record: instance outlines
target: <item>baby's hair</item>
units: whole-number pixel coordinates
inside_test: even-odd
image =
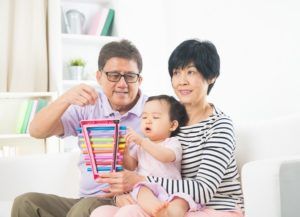
[[[177,120],[179,125],[176,129],[176,130],[171,133],[171,135],[172,137],[177,135],[179,131],[179,128],[186,125],[188,121],[188,116],[185,107],[177,100],[172,96],[164,95],[155,95],[157,96],[152,96],[148,98],[146,102],[155,101],[155,100],[162,101],[166,102],[169,106],[169,111],[170,121],[172,121]]]

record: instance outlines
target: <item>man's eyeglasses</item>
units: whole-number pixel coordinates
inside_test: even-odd
[[[115,71],[111,71],[109,72],[104,72],[106,75],[108,80],[112,82],[116,82],[120,81],[121,77],[125,77],[124,78],[127,83],[133,83],[137,82],[138,78],[139,78],[139,74],[130,72],[128,73],[122,74],[119,72]]]

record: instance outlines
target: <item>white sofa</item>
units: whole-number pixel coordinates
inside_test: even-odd
[[[39,155],[27,156],[12,158],[0,158],[0,217],[9,217],[13,199],[20,194],[28,192],[41,192],[76,198],[78,195],[79,186],[78,185],[80,176],[79,171],[77,168],[77,162],[79,157],[79,153],[69,153],[65,154],[57,154]]]
[[[297,114],[271,120],[259,122],[253,122],[252,124],[236,125],[237,149],[237,158],[241,173],[242,186],[244,195],[245,209],[246,217],[296,217],[300,216],[298,206],[300,199],[300,144],[299,140],[300,130],[300,114]]]
[[[236,126],[237,138],[237,154],[238,164],[242,171],[242,185],[244,193],[246,217],[292,217],[299,216],[296,211],[297,203],[300,198],[300,144],[298,141],[298,135],[300,135],[300,115],[296,115],[258,123],[239,125]],[[32,191],[56,194],[71,197],[76,197],[78,190],[79,176],[77,168],[78,153],[70,153],[66,154],[57,154],[37,156],[0,159],[0,217],[6,217],[10,216],[10,209],[14,198],[21,193]]]

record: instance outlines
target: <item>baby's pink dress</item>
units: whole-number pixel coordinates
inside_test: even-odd
[[[175,137],[171,137],[160,143],[154,145],[160,145],[166,147],[170,149],[174,152],[176,157],[175,161],[168,163],[163,163],[159,161],[145,151],[139,146],[135,144],[131,144],[129,148],[129,154],[138,161],[138,166],[136,170],[138,174],[145,176],[149,176],[162,177],[173,179],[181,179],[181,167],[182,151],[182,147],[179,141]],[[143,182],[135,185],[131,193],[130,193],[135,200],[137,199],[137,195],[141,186],[145,186],[152,191],[157,198],[162,201],[171,201],[175,197],[179,197],[185,199],[189,203],[190,209],[189,211],[196,211],[201,208],[200,204],[195,203],[191,196],[187,194],[181,193],[177,193],[170,195],[167,193],[165,189],[158,184]],[[92,213],[90,217],[98,217],[103,216],[110,217],[114,216],[127,217],[137,216],[150,217],[137,205],[128,205],[120,208],[113,206],[102,206],[95,209]],[[127,213],[128,209],[131,212]],[[135,215],[132,214],[136,211]],[[132,210],[133,206],[135,208]]]
[[[181,172],[182,146],[176,137],[171,137],[162,142],[154,145],[163,146],[170,149],[174,152],[176,157],[175,161],[168,163],[163,163],[156,159],[141,147],[135,144],[131,144],[129,148],[129,154],[138,161],[138,166],[136,170],[138,174],[145,176],[165,177],[171,179],[181,179]],[[154,194],[159,200],[164,201],[171,201],[175,197],[179,197],[184,199],[188,202],[190,207],[190,211],[200,210],[201,206],[199,204],[195,203],[191,196],[183,193],[177,193],[170,195],[166,192],[164,188],[157,184],[151,183],[144,182],[136,184],[131,193],[132,196],[136,201],[139,190],[141,186],[147,186]]]

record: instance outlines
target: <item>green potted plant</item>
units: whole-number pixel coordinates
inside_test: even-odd
[[[71,59],[69,63],[69,68],[70,78],[73,80],[82,80],[84,75],[84,68],[86,64],[86,62],[81,58],[73,58],[75,59]]]

